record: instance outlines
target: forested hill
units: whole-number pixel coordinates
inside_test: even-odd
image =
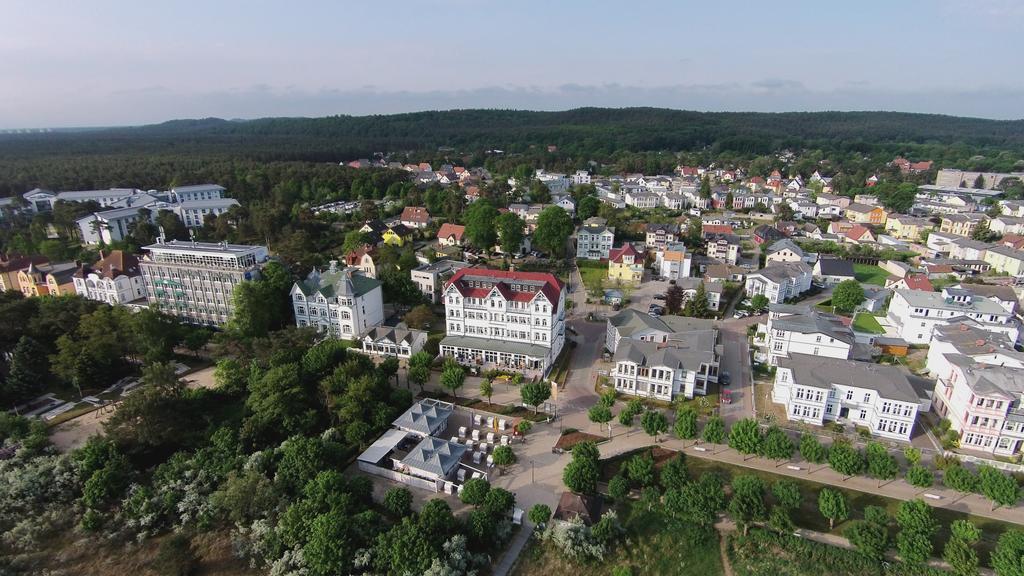
[[[564,153],[609,154],[616,151],[691,150],[710,149],[745,154],[764,154],[784,148],[810,147],[827,149],[868,150],[889,144],[937,144],[1024,151],[1024,120],[1004,121],[922,114],[887,112],[741,113],[708,113],[650,108],[611,109],[583,108],[558,112],[499,110],[461,110],[354,117],[338,116],[319,118],[269,118],[247,121],[213,119],[179,120],[148,126],[46,134],[0,136],[0,154],[16,157],[69,154],[182,153],[222,154],[271,160],[335,161],[367,156],[374,152],[411,151],[434,151],[443,146],[465,151],[492,149],[520,151],[531,145],[556,145]]]

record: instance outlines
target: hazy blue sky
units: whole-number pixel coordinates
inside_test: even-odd
[[[693,1],[581,1],[549,0],[293,1],[5,0],[0,5],[0,128],[135,124],[191,117],[249,118],[258,116],[363,114],[466,107],[561,109],[583,106],[656,106],[703,110],[902,110],[1002,118],[1024,118],[1024,34],[1024,0]]]

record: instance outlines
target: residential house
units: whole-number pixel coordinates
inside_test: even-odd
[[[846,196],[842,196],[831,194],[823,193],[816,196],[816,203],[820,206],[834,206],[844,211],[852,202],[850,198]]]
[[[376,248],[369,245],[363,245],[345,254],[344,258],[346,267],[359,269],[362,274],[369,278],[376,278],[376,264],[374,259],[376,255]]]
[[[988,243],[972,239],[968,237],[956,237],[948,243],[948,250],[949,258],[955,260],[984,260],[986,254],[992,245]]]
[[[741,267],[725,264],[711,264],[706,266],[704,275],[704,279],[710,282],[745,282],[746,271]]]
[[[935,328],[965,317],[972,319],[985,326],[988,330],[1007,334],[1014,343],[1018,338],[1019,326],[1012,314],[1008,312],[997,302],[963,289],[947,287],[941,293],[910,290],[896,290],[890,303],[887,319],[896,327],[899,336],[911,344],[927,344],[931,339]]]
[[[876,242],[877,238],[871,230],[861,225],[855,225],[846,230],[842,237],[844,242],[856,244],[872,243]]]
[[[577,230],[576,247],[576,257],[580,259],[595,260],[607,259],[614,243],[614,227],[607,227],[603,219],[589,219]]]
[[[856,280],[855,276],[853,263],[849,261],[836,258],[822,256],[818,259],[813,268],[813,278],[826,286],[834,286],[846,280]]]
[[[882,226],[886,224],[887,215],[885,211],[882,207],[856,203],[852,203],[845,208],[845,215],[848,220],[860,224]]]
[[[413,237],[413,231],[401,223],[397,223],[384,231],[381,235],[383,243],[393,245],[400,247],[406,243],[412,241]]]
[[[853,330],[838,317],[811,309],[799,313],[789,314],[770,313],[766,328],[765,351],[768,365],[777,365],[780,358],[787,358],[792,353],[804,354],[824,358],[852,359],[856,342]]]
[[[1024,232],[1024,218],[1009,216],[998,216],[989,220],[989,227],[991,232],[1002,236],[1010,234],[1018,235]]]
[[[686,250],[685,245],[680,243],[671,245],[665,249],[655,252],[655,266],[658,271],[659,276],[667,280],[679,280],[690,276],[692,258],[690,253]]]
[[[432,303],[436,304],[441,302],[443,288],[446,282],[459,270],[470,267],[470,264],[461,261],[444,259],[421,265],[411,271],[411,280]]]
[[[897,238],[918,242],[925,231],[931,230],[934,226],[929,219],[910,216],[902,214],[892,214],[886,221],[885,229]]]
[[[73,280],[73,276],[79,265],[73,261],[63,263],[56,263],[30,264],[27,268],[19,269],[17,277],[18,286],[24,297],[58,296],[76,293]]]
[[[901,278],[897,277],[890,277],[886,283],[886,287],[895,290],[914,290],[933,293],[934,289],[927,275],[919,273],[910,273]]]
[[[0,292],[9,290],[20,291],[20,286],[18,280],[18,273],[32,265],[42,265],[50,262],[45,256],[37,255],[28,256],[12,253],[0,254]]]
[[[812,277],[812,268],[803,262],[778,262],[773,263],[758,271],[747,275],[745,285],[745,292],[747,296],[765,295],[771,303],[781,303],[789,299],[794,298],[810,289]]]
[[[410,229],[420,229],[425,228],[429,225],[431,217],[429,213],[425,207],[417,206],[406,206],[403,210],[399,218],[399,222]]]
[[[658,206],[660,202],[660,198],[656,193],[649,192],[642,188],[636,188],[626,192],[624,199],[627,205],[642,209],[652,209]]]
[[[666,342],[672,337],[679,338],[678,334],[712,329],[716,326],[713,320],[676,316],[653,317],[634,308],[626,308],[607,319],[606,325],[605,348],[611,353],[616,353],[619,343],[624,339],[637,341],[662,343]]]
[[[438,230],[437,237],[439,245],[444,246],[462,246],[465,232],[465,226],[445,222]]]
[[[608,278],[610,282],[637,285],[641,282],[643,274],[644,258],[643,254],[637,251],[631,243],[626,243],[621,247],[612,249],[609,253],[609,260]]]
[[[968,284],[959,284],[952,287],[957,288],[961,288],[969,291],[976,295],[984,297],[994,301],[1004,308],[1008,313],[1015,314],[1019,305],[1019,301],[1014,287],[1009,285],[999,285],[975,283]]]
[[[806,253],[793,241],[789,239],[784,239],[775,242],[768,247],[766,258],[766,265],[777,262],[797,262],[801,261],[812,265],[817,259],[817,255],[812,253]]]
[[[735,232],[732,226],[727,224],[722,224],[702,223],[701,238],[704,239],[721,235],[733,235]]]
[[[657,250],[663,250],[670,244],[678,242],[680,230],[679,224],[647,224],[645,229],[646,231],[646,240],[645,245],[648,249]]]
[[[970,237],[978,225],[989,218],[983,214],[969,213],[957,213],[943,216],[939,230],[941,232],[961,236]]]
[[[99,254],[100,258],[95,264],[90,265],[82,264],[72,275],[75,292],[85,298],[111,304],[126,304],[133,301],[141,300],[145,301],[146,291],[138,259],[133,255],[120,250],[114,250],[106,254],[101,250]]]
[[[291,293],[296,325],[300,327],[314,327],[323,334],[342,339],[355,340],[371,328],[382,324],[384,319],[381,281],[363,275],[357,268],[339,268],[336,261],[331,261],[329,268],[322,273],[314,268],[304,280],[294,284]]]
[[[769,225],[760,225],[753,230],[753,239],[755,244],[759,245],[767,243],[770,244],[783,239],[787,236],[774,227]]]
[[[409,329],[403,325],[397,327],[383,326],[373,326],[360,336],[361,350],[368,355],[384,357],[395,357],[401,359],[407,359],[413,354],[420,352],[426,343],[428,336],[427,331]]]
[[[739,259],[741,252],[741,245],[742,241],[739,237],[731,235],[721,235],[719,236],[709,237],[705,242],[705,250],[707,257],[730,265],[736,265]]]
[[[1016,277],[1024,276],[1024,251],[1019,250],[1003,245],[997,245],[988,248],[983,257],[984,261],[990,264],[994,271]]]
[[[576,203],[572,196],[566,195],[553,200],[553,205],[557,206],[561,208],[571,215],[575,215],[576,209]]]
[[[898,367],[839,359],[823,362],[816,356],[796,353],[779,360],[772,392],[772,402],[783,404],[789,420],[821,425],[828,421],[842,421],[867,428],[871,435],[903,441],[910,441],[921,400],[910,379],[909,373]]]
[[[673,338],[664,343],[625,340],[618,346],[613,359],[615,366],[613,374],[615,390],[621,394],[670,402],[680,396],[689,399],[707,393],[708,385],[717,381],[720,351],[717,341],[717,330],[711,329],[686,334],[677,339]]]
[[[717,312],[720,308],[721,299],[724,288],[724,283],[720,282],[706,282],[699,278],[690,277],[678,279],[676,285],[682,289],[683,293],[683,303],[687,302],[696,296],[699,287],[703,284],[705,291],[707,304],[709,309]]]
[[[984,325],[966,317],[935,328],[928,349],[926,360],[927,371],[933,378],[946,378],[950,376],[953,365],[951,361],[960,356],[968,358],[975,362],[1018,368],[1024,368],[1024,354],[1016,350],[1013,343],[1006,334],[987,330]]]
[[[470,365],[539,371],[543,375],[550,370],[564,345],[565,333],[565,286],[551,273],[506,271],[477,268],[465,268],[457,271],[447,283],[443,292],[446,309],[447,335],[440,343],[440,354]]]

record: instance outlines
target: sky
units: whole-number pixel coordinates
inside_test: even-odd
[[[1004,119],[1024,119],[1024,77],[1020,69],[1024,46],[1024,0],[693,1],[455,0],[384,1],[308,0],[121,1],[4,0],[0,5],[0,129],[148,124],[178,118],[355,115],[461,108],[568,109],[583,106],[647,106],[713,111],[899,110]]]

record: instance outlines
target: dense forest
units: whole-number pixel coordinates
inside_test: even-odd
[[[385,153],[393,157],[484,166],[502,171],[504,161],[557,169],[589,168],[609,172],[626,170],[663,171],[680,162],[743,162],[781,150],[816,151],[841,167],[844,159],[862,160],[865,155],[890,159],[897,154],[934,160],[943,166],[998,170],[1019,169],[1024,143],[1024,121],[1001,121],[933,115],[883,112],[759,113],[706,113],[647,108],[619,109],[585,108],[560,112],[497,110],[462,110],[359,117],[271,118],[248,121],[212,119],[174,121],[149,126],[54,133],[0,135],[0,196],[20,193],[36,185],[59,189],[115,186],[164,187],[180,176],[191,183],[205,178],[221,181],[229,174],[225,162],[336,162]],[[250,172],[236,167],[234,173]]]

